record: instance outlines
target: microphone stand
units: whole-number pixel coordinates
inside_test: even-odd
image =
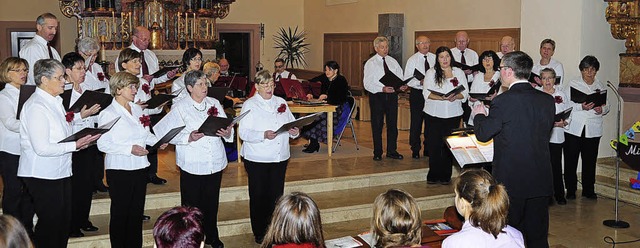
[[[626,222],[619,219],[619,186],[620,166],[620,162],[621,158],[620,157],[619,152],[616,148],[616,177],[615,200],[615,219],[604,220],[603,225],[614,228],[628,228],[631,226]],[[621,110],[622,99],[618,91],[613,84],[609,81],[607,81],[607,86],[612,89],[616,96],[618,102],[617,113],[617,127],[615,139],[619,141],[620,132],[620,128]]]

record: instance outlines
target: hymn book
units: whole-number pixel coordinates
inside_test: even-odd
[[[463,167],[466,165],[471,164],[485,163],[492,162],[493,158],[494,150],[493,145],[493,141],[486,142],[481,142],[476,139],[475,135],[462,136],[460,135],[455,135],[447,137],[446,141],[448,146],[454,157],[460,166]]]
[[[115,119],[96,128],[85,128],[60,141],[57,143],[74,142],[86,136],[90,135],[94,135],[103,134],[107,132],[119,121],[120,117],[115,118]]]
[[[76,101],[73,105],[69,106],[68,111],[72,111],[76,113],[80,112],[83,107],[89,108],[96,104],[100,105],[100,110],[96,113],[94,115],[98,114],[112,103],[113,97],[109,94],[89,90],[85,90],[82,94]]]
[[[570,116],[573,108],[567,108],[566,110],[562,111],[559,113],[555,115],[554,120],[556,122],[558,122],[562,120],[567,120]]]
[[[408,78],[410,79],[403,80],[401,79],[393,73],[391,72],[387,72],[379,81],[385,85],[385,86],[392,87],[396,90],[397,90],[402,86],[408,83],[413,77]]]
[[[446,93],[444,93],[429,89],[432,95],[433,94],[447,98],[452,95],[454,95],[460,93],[465,90],[465,87],[461,84],[459,85],[450,91]]]
[[[295,120],[285,124],[275,131],[276,134],[287,132],[292,128],[296,127],[300,128],[304,126],[308,125],[314,122],[318,116],[322,114],[323,113],[313,113],[315,114],[308,115]]]
[[[607,90],[603,90],[595,92],[591,94],[587,94],[579,90],[572,87],[571,87],[570,91],[571,97],[571,101],[575,102],[576,103],[594,103],[594,107],[605,105],[606,103]]]
[[[34,85],[21,85],[20,88],[20,92],[18,101],[16,119],[19,120],[20,118],[20,114],[24,104],[36,90],[37,87]]]
[[[217,116],[210,115],[198,129],[198,131],[208,136],[218,136],[216,133],[221,129],[225,129],[229,126],[233,126],[237,123],[248,114],[252,110],[247,110],[246,112],[234,118],[217,117]]]

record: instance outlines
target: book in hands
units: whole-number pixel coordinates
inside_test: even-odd
[[[595,92],[591,94],[587,94],[583,92],[572,87],[571,87],[570,91],[571,97],[571,101],[575,102],[576,103],[594,103],[594,107],[598,107],[606,104],[606,102],[607,90],[603,90]]]
[[[178,96],[179,95],[167,94],[159,94],[151,96],[151,99],[147,100],[144,104],[148,105],[147,106],[146,109],[154,109],[171,100]]]
[[[119,121],[120,117],[117,117],[117,118],[96,128],[85,128],[60,141],[57,143],[74,142],[86,136],[90,135],[94,135],[103,134],[107,132]]]
[[[153,76],[154,78],[158,78],[163,76],[169,72],[179,67],[180,66],[164,66],[163,68],[159,70],[152,74],[150,75]]]
[[[162,145],[169,142],[170,141],[182,131],[186,126],[180,126],[182,127],[177,127],[172,129],[164,135],[161,139],[148,149],[146,150],[155,150],[159,149]]]
[[[570,116],[573,108],[567,108],[567,109],[555,115],[554,120],[554,122],[558,122],[562,120],[567,120]]]
[[[459,69],[466,70],[470,70],[474,72],[482,70],[483,66],[481,63],[474,65],[467,65],[454,60],[451,62],[451,66],[461,68]]]
[[[529,82],[537,85],[540,87],[542,87],[542,85],[536,81],[536,78],[540,80],[542,80],[541,76],[535,73],[531,72],[530,76],[528,79]],[[557,75],[554,84],[555,85],[556,85],[560,84],[562,77]]]
[[[424,79],[425,77],[425,75],[420,72],[420,71],[415,68],[414,67],[413,77],[418,80],[420,81]]]
[[[318,112],[320,113],[316,113],[309,115],[305,116],[285,124],[275,131],[276,134],[280,134],[286,132],[295,127],[301,128],[314,122],[318,116],[322,114],[322,113]]]
[[[492,101],[488,99],[487,98],[498,92],[500,87],[501,87],[501,83],[499,79],[497,82],[495,82],[493,86],[489,89],[487,93],[469,93],[469,96],[478,100],[480,100],[486,103]]]
[[[76,113],[80,112],[83,107],[89,108],[96,104],[100,105],[100,110],[96,113],[94,115],[98,114],[112,103],[113,97],[109,94],[89,90],[85,90],[75,103],[68,108],[68,111],[72,111]]]
[[[20,114],[25,102],[26,102],[35,91],[37,87],[38,86],[32,85],[21,85],[20,88],[20,92],[18,101],[16,119],[19,120],[20,118]]]
[[[429,91],[433,94],[447,98],[452,95],[454,95],[463,92],[465,89],[465,87],[461,84],[459,85],[450,91],[446,93],[444,93],[429,89]]]
[[[405,80],[403,80],[393,73],[391,72],[387,72],[379,81],[385,85],[385,86],[392,87],[395,89],[393,90],[398,90],[401,86],[405,85],[414,77],[411,77]]]
[[[252,110],[248,110],[235,118],[229,118],[213,116],[209,116],[204,122],[198,129],[198,132],[205,134],[207,136],[218,136],[216,133],[221,129],[225,129],[229,126],[235,125],[237,123],[248,114]]]

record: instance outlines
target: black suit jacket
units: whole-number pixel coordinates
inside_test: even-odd
[[[553,127],[555,110],[554,100],[552,96],[541,91],[535,89],[528,83],[519,83],[514,85],[506,92],[498,96],[492,101],[488,116],[476,115],[474,119],[474,130],[478,140],[485,142],[493,138],[494,142],[493,175],[497,181],[505,185],[510,197],[523,198],[530,198],[544,196],[549,196],[553,195],[552,174],[550,160],[549,143],[551,132]]]

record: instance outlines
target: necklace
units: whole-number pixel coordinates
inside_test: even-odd
[[[204,107],[203,109],[199,109],[195,106],[197,105],[193,105],[194,109],[195,109],[200,112],[202,112],[206,110],[207,108],[207,104],[205,101]]]

